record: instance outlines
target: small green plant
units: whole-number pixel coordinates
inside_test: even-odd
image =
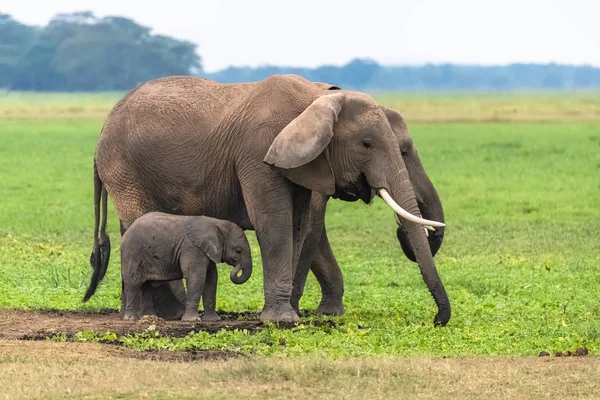
[[[74,334],[72,340],[75,342],[87,342],[96,343],[101,342],[110,343],[115,342],[119,339],[115,333],[111,332],[98,333],[91,330],[84,330]]]

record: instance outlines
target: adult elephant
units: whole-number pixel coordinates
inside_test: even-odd
[[[95,154],[95,206],[98,211],[103,192],[112,197],[124,230],[139,216],[151,211],[190,215],[203,215],[231,221],[244,229],[255,229],[262,256],[264,283],[264,306],[260,319],[271,321],[298,321],[298,316],[290,303],[294,275],[310,224],[311,192],[330,196],[342,193],[370,203],[372,190],[377,191],[403,219],[403,224],[424,278],[438,306],[435,323],[444,324],[450,319],[450,303],[436,270],[424,227],[442,227],[443,223],[420,218],[418,205],[398,143],[384,112],[370,96],[352,91],[328,91],[297,76],[275,75],[259,82],[238,84],[223,84],[197,77],[170,77],[150,81],[131,92],[114,106],[103,127]],[[95,236],[94,251],[91,258],[95,272],[90,286],[91,294],[106,270],[108,258],[104,213],[99,237]],[[96,212],[96,230],[100,216]]]
[[[330,246],[324,224],[326,207],[329,196],[318,193],[313,193],[311,201],[311,219],[310,230],[305,243],[294,279],[293,292],[291,302],[293,307],[299,312],[299,301],[303,293],[309,268],[314,273],[321,288],[322,295],[321,300],[316,312],[320,314],[340,315],[345,313],[343,302],[344,285],[341,271]],[[407,126],[401,114],[392,108],[380,107],[385,114],[395,136],[411,182],[421,215],[428,219],[444,222],[444,216],[442,204],[436,190],[424,169],[408,131]],[[397,238],[406,257],[416,263],[415,251],[410,244],[407,232],[398,218]],[[440,227],[428,234],[428,240],[431,253],[434,257],[443,242],[445,227]],[[355,201],[359,199],[350,193],[341,191],[332,196],[347,201]],[[325,90],[341,90],[339,86],[318,82],[314,83]]]

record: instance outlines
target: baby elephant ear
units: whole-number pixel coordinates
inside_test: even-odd
[[[186,224],[186,234],[190,241],[204,252],[210,260],[217,264],[222,262],[223,246],[223,235],[217,224],[201,223],[195,218],[190,218]]]
[[[285,169],[295,168],[305,165],[319,156],[330,142],[333,136],[333,127],[342,108],[345,96],[342,92],[319,97],[301,114],[293,120],[277,135],[264,158],[264,162]]]

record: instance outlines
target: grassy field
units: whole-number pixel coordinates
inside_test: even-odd
[[[346,281],[346,316],[331,318],[306,317],[294,330],[269,326],[257,333],[223,330],[215,334],[199,333],[180,338],[164,337],[155,332],[120,338],[127,346],[139,349],[188,350],[208,349],[231,350],[251,355],[262,385],[253,395],[271,385],[275,398],[280,388],[310,393],[297,379],[275,371],[299,369],[301,377],[316,373],[307,365],[322,365],[328,380],[339,378],[354,388],[353,365],[363,365],[371,380],[362,387],[370,393],[407,389],[407,393],[433,393],[446,378],[452,380],[457,396],[478,394],[465,380],[482,389],[496,378],[514,382],[524,396],[553,394],[530,391],[533,382],[512,379],[521,372],[566,394],[561,379],[584,382],[598,367],[597,356],[583,364],[561,359],[549,364],[516,356],[536,356],[541,351],[569,351],[585,345],[593,356],[600,352],[600,110],[599,94],[555,95],[458,95],[453,98],[448,95],[379,95],[380,102],[397,107],[406,116],[421,159],[443,202],[448,226],[446,239],[435,261],[453,306],[453,317],[446,328],[432,328],[435,306],[415,265],[405,259],[396,241],[394,216],[379,198],[371,206],[331,201],[327,218],[328,233]],[[114,245],[108,275],[88,305],[80,303],[91,271],[88,262],[93,233],[92,158],[103,118],[120,94],[80,95],[32,95],[3,93],[0,98],[0,308],[116,309],[120,304],[119,247]],[[254,275],[246,285],[236,286],[227,281],[227,266],[221,266],[217,310],[258,312],[262,306],[262,281],[259,252],[253,233],[249,233],[255,264]],[[0,375],[31,364],[34,356],[0,356]],[[314,311],[320,298],[317,282],[311,275],[300,307]],[[118,222],[112,206],[109,211],[109,234],[118,244]],[[160,387],[151,393],[184,396],[177,389]],[[234,371],[246,371],[242,361],[229,361]],[[509,374],[506,379],[489,372],[490,365]],[[600,381],[579,386],[599,393]],[[64,361],[48,361],[45,376]],[[494,383],[496,398],[511,393]],[[122,361],[146,370],[148,361]],[[96,336],[85,332],[79,340],[94,340]],[[216,376],[221,367],[204,364]],[[430,379],[425,386],[414,386],[423,379]],[[504,112],[512,107],[517,113]]]

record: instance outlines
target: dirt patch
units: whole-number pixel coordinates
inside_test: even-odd
[[[83,358],[100,360],[110,358],[130,359],[166,362],[188,362],[203,361],[226,360],[238,358],[249,358],[246,354],[232,351],[210,350],[176,351],[141,351],[120,346],[108,346],[100,344],[80,343],[63,343],[40,341],[24,343],[16,340],[0,340],[0,355],[12,354],[22,356],[33,355],[43,358],[63,357],[71,359]]]
[[[590,353],[586,347],[580,347],[574,352],[569,351],[565,352],[560,352],[560,351],[555,353],[555,357],[579,357],[586,356]]]
[[[563,352],[559,351],[555,353],[555,357],[583,357],[588,356],[589,352],[589,350],[584,346],[585,347],[580,347],[575,350],[574,352],[570,351]],[[546,357],[550,356],[550,353],[546,351],[543,351],[539,353],[538,357]]]
[[[192,332],[204,331],[211,333],[215,333],[221,329],[257,331],[264,327],[257,313],[220,313],[222,320],[213,322],[203,321],[196,323],[177,321],[168,321],[158,318],[146,318],[136,321],[126,321],[122,319],[117,310],[107,309],[96,311],[68,310],[25,310],[9,309],[0,311],[0,339],[41,340],[58,335],[64,335],[71,337],[78,332],[89,330],[99,333],[111,332],[120,335],[141,333],[153,324],[162,335],[174,337],[183,337]],[[293,328],[294,324],[289,323],[278,325],[284,328]]]

